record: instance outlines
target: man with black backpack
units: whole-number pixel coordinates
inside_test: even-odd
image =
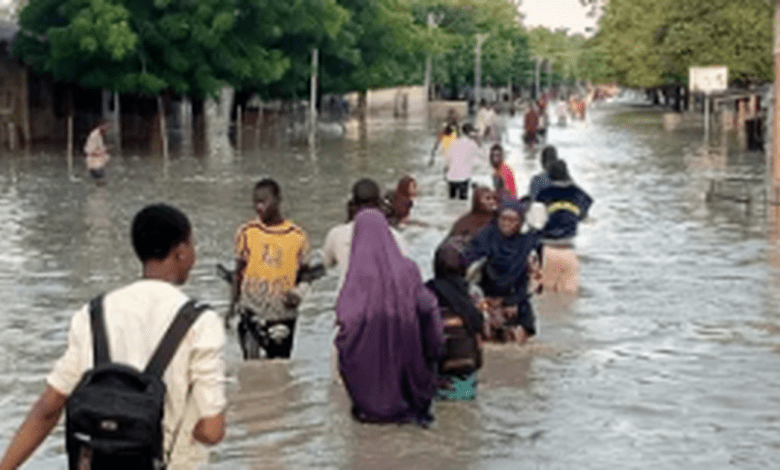
[[[225,339],[221,320],[214,312],[192,301],[175,286],[184,284],[195,261],[191,226],[185,214],[171,206],[157,204],[146,207],[135,216],[132,226],[132,244],[143,265],[142,279],[94,299],[73,316],[66,351],[47,378],[47,386],[9,445],[0,465],[0,470],[18,468],[33,452],[55,426],[64,409],[66,413],[66,445],[71,469],[192,469],[204,462],[205,453],[198,443],[217,444],[224,436],[225,390],[223,348]]]

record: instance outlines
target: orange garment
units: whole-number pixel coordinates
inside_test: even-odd
[[[547,292],[576,293],[579,287],[579,264],[577,255],[573,248],[567,247],[560,247],[545,245],[543,249],[542,278],[543,291]]]
[[[457,138],[457,133],[454,132],[449,135],[442,134],[440,137],[440,144],[441,154],[446,158],[449,154],[449,150],[452,144]]]

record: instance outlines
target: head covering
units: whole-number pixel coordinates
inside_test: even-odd
[[[495,218],[495,211],[486,206],[483,201],[485,195],[495,193],[492,189],[482,186],[478,186],[473,189],[472,206],[472,210],[463,216],[455,222],[451,230],[450,235],[462,235],[468,238],[472,237],[480,230],[489,224]]]
[[[509,198],[501,201],[498,211],[499,214],[505,210],[511,210],[515,212],[520,216],[521,220],[523,220],[528,209],[530,205],[530,199],[523,197],[525,198],[519,199]]]
[[[424,287],[416,264],[402,255],[391,233],[386,218],[379,210],[365,209],[356,214],[349,264],[344,283],[336,303],[336,314],[339,332],[336,338],[340,371],[354,406],[356,416],[361,420],[381,422],[415,421],[430,419],[429,408],[435,389],[435,364],[443,344],[443,331],[436,298]]]
[[[518,322],[528,333],[535,334],[534,317],[528,299],[528,259],[532,252],[541,246],[541,237],[538,231],[514,234],[508,237],[502,234],[496,223],[492,223],[471,240],[465,251],[466,262],[470,263],[485,258],[480,284],[486,297],[500,297],[506,305],[518,304]],[[505,209],[522,210],[524,203],[516,200],[515,203],[505,205]]]
[[[482,281],[487,279],[490,284],[487,289],[494,292],[486,292],[486,295],[504,296],[514,294],[518,283],[524,280],[526,274],[527,260],[532,251],[538,247],[540,241],[538,233],[523,234],[519,232],[506,237],[500,230],[497,223],[493,223],[471,240],[466,250],[466,261],[470,263],[486,256],[488,260]],[[528,199],[512,200],[503,202],[499,209],[499,213],[504,210],[513,210],[523,218],[529,204]]]
[[[446,239],[437,249],[434,255],[434,272],[436,277],[457,276],[461,276],[465,274],[465,260],[463,255],[463,251],[467,240],[462,236],[453,236]]]
[[[413,202],[411,192],[411,186],[416,183],[414,178],[410,176],[404,176],[399,182],[392,196],[392,217],[394,222],[397,223],[407,218],[413,205]]]
[[[470,295],[468,283],[464,277],[466,265],[464,251],[467,240],[462,236],[453,236],[445,240],[436,251],[434,257],[434,269],[435,277],[426,284],[436,295],[440,305],[448,307],[452,313],[462,318],[465,326],[473,333],[481,332],[483,325],[483,315],[476,307]]]
[[[416,184],[414,177],[407,175],[402,178],[398,183],[395,191],[395,195],[404,197],[408,198],[412,198],[411,191],[411,186]]]

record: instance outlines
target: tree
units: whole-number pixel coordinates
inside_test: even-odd
[[[527,35],[519,24],[516,7],[505,0],[430,0],[418,2],[415,12],[417,22],[423,22],[429,11],[441,16],[442,20],[435,33],[433,53],[436,57],[434,71],[434,81],[445,84],[452,94],[469,87],[474,83],[476,35],[481,34],[486,38],[482,46],[482,80],[487,83],[502,84],[522,77],[530,67]]]
[[[591,45],[593,50],[603,54],[619,83],[628,86],[649,88],[672,84],[686,84],[690,66],[724,65],[728,67],[731,80],[742,84],[771,80],[773,75],[772,56],[772,3],[764,0],[647,0],[640,2],[630,0],[610,0],[600,24],[600,29]]]
[[[773,6],[764,0],[744,0],[737,2],[726,0],[679,0],[669,13],[664,24],[662,44],[665,59],[665,72],[678,83],[687,83],[689,66],[724,65],[728,67],[730,80],[744,84],[773,80],[772,48],[773,38]]]
[[[414,83],[422,83],[426,47],[427,27],[424,23],[415,21],[413,14],[415,2],[411,0],[340,0],[340,4],[349,9],[351,16],[350,22],[344,27],[356,40],[359,57],[358,63],[344,64],[343,72],[346,81],[352,89],[362,91],[369,89]]]
[[[647,0],[640,2],[632,0],[611,0],[600,23],[600,27],[593,44],[594,47],[602,52],[619,83],[628,86],[644,88],[660,86],[666,83],[660,36],[667,12],[674,0]]]
[[[333,0],[301,0],[294,2],[275,2],[267,0],[201,0],[195,1],[143,0],[32,0],[21,13],[20,23],[24,33],[16,43],[16,51],[34,70],[50,74],[56,79],[90,88],[103,88],[115,91],[155,95],[164,92],[207,99],[209,105],[214,98],[232,102],[232,87],[261,87],[280,80],[289,72],[296,57],[288,55],[302,44],[315,44],[335,37],[347,20],[348,13]],[[218,127],[223,148],[226,141],[230,103],[222,103]],[[303,41],[283,40],[302,36]]]
[[[56,0],[38,0],[31,3],[20,12],[20,25],[22,32],[14,44],[15,50],[33,70],[51,74],[54,78],[68,82],[75,82],[89,88],[109,87],[116,90],[122,85],[135,84],[127,88],[137,88],[147,84],[150,91],[157,91],[159,87],[155,80],[142,76],[139,69],[129,77],[129,60],[140,40],[130,24],[130,12],[123,6],[97,0],[90,2],[79,0],[60,1]]]
[[[308,88],[311,71],[311,57],[313,49],[319,49],[322,67],[320,78],[321,89],[328,93],[339,81],[332,76],[339,73],[341,64],[353,64],[358,62],[358,58],[355,38],[348,33],[345,28],[350,19],[350,12],[334,0],[307,0],[294,2],[263,2],[262,8],[255,8],[252,21],[246,22],[249,28],[258,29],[259,24],[273,25],[267,28],[259,28],[263,30],[263,36],[255,39],[270,49],[278,52],[285,58],[286,68],[282,74],[253,77],[239,84],[246,89],[251,89],[266,98],[278,97],[291,99],[308,95]]]

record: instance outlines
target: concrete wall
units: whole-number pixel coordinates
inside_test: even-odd
[[[366,94],[366,115],[374,117],[394,117],[416,119],[427,119],[426,97],[423,86],[408,86],[383,89],[368,90]],[[344,98],[353,112],[357,112],[359,103],[359,94],[355,92],[347,94]]]
[[[429,109],[429,118],[439,121],[445,120],[450,110],[455,110],[456,115],[459,123],[462,123],[466,121],[468,117],[468,103],[465,101],[432,101],[428,103]]]

